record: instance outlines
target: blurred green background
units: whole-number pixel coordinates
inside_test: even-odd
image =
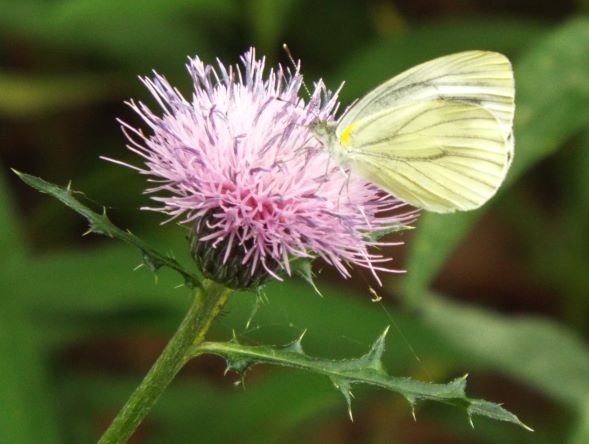
[[[159,225],[163,217],[138,211],[148,201],[141,193],[145,182],[133,172],[98,159],[99,154],[136,162],[126,151],[115,117],[139,124],[122,102],[131,97],[154,104],[136,77],[156,68],[188,95],[190,87],[184,66],[188,54],[232,64],[252,44],[273,62],[288,63],[280,47],[285,40],[302,64],[308,81],[322,76],[333,90],[346,80],[341,97],[344,105],[401,70],[434,57],[465,49],[500,50],[512,59],[516,74],[515,162],[501,194],[479,212],[444,217],[424,215],[403,246],[388,251],[409,273],[387,278],[382,292],[388,313],[370,299],[366,273],[358,273],[350,284],[317,263],[322,299],[300,281],[268,286],[269,302],[261,308],[249,329],[244,326],[255,300],[251,294],[235,295],[209,337],[226,340],[233,330],[246,343],[285,343],[307,328],[306,351],[325,357],[352,357],[364,353],[383,328],[394,320],[385,357],[390,373],[441,382],[469,372],[469,395],[502,403],[537,432],[480,418],[471,429],[462,410],[429,402],[418,407],[416,423],[402,397],[370,389],[355,389],[354,422],[348,420],[344,400],[323,377],[270,367],[258,367],[247,376],[245,389],[234,386],[236,375],[223,376],[223,360],[204,356],[187,366],[134,437],[133,443],[566,443],[589,444],[589,135],[589,1],[581,0],[548,1],[382,0],[363,1],[312,0],[1,0],[0,9],[0,444],[94,442],[153,362],[189,304],[188,292],[172,272],[161,271],[157,280],[145,269],[132,271],[142,258],[130,247],[95,236],[81,237],[86,222],[60,204],[25,187],[9,170],[9,166],[64,185],[69,180],[94,201],[108,206],[111,219],[189,263],[182,228]]]

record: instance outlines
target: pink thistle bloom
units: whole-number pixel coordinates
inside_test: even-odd
[[[390,259],[368,251],[370,246],[383,245],[370,236],[391,226],[410,223],[417,216],[414,210],[395,215],[404,204],[336,164],[310,130],[311,124],[318,120],[332,121],[338,106],[337,94],[327,90],[321,81],[317,81],[308,102],[298,96],[303,81],[298,66],[293,73],[280,67],[264,75],[265,59],[257,60],[252,48],[241,57],[242,66],[206,65],[197,57],[186,64],[195,86],[190,101],[159,75],[142,79],[163,110],[163,116],[156,115],[142,103],[129,103],[150,128],[150,136],[122,121],[122,127],[130,142],[128,148],[144,159],[144,168],[131,167],[150,178],[156,185],[146,190],[161,206],[147,209],[162,212],[192,227],[192,246],[193,256],[205,275],[234,288],[253,288],[271,276],[280,280],[281,273],[291,274],[290,261],[294,258],[312,258],[318,256],[338,269],[343,276],[349,277],[348,265],[357,265],[374,270],[394,271],[382,264]]]

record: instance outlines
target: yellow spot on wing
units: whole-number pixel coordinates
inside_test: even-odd
[[[346,127],[342,133],[340,137],[340,143],[344,145],[348,145],[346,144],[348,143],[351,131],[354,125],[354,123],[352,123]]]

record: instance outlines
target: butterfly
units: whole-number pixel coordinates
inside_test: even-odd
[[[416,66],[390,79],[371,91],[348,109],[336,122],[316,121],[311,126],[312,133],[339,163],[390,194],[414,206],[430,211],[441,213],[476,209],[490,199],[501,185],[512,162],[514,150],[513,126],[515,89],[512,66],[503,54],[485,51],[466,51],[438,58]]]

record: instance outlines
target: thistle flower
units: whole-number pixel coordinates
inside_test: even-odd
[[[332,121],[338,106],[337,94],[327,90],[321,81],[316,82],[308,102],[298,96],[303,81],[298,66],[292,72],[279,66],[264,76],[265,59],[256,59],[254,50],[250,49],[241,58],[241,66],[226,67],[219,61],[217,68],[204,64],[197,56],[186,64],[194,85],[191,100],[187,99],[159,74],[141,79],[162,108],[163,115],[158,116],[142,103],[131,101],[130,105],[150,128],[150,136],[122,121],[122,127],[129,141],[128,148],[144,159],[144,167],[132,167],[148,177],[156,185],[146,190],[160,206],[146,209],[162,212],[191,227],[193,256],[205,275],[235,289],[257,287],[269,277],[280,279],[283,274],[291,274],[290,261],[294,258],[310,258],[318,256],[337,268],[344,277],[350,276],[347,266],[353,264],[372,269],[392,271],[382,263],[391,260],[369,250],[370,246],[379,245],[370,235],[394,224],[404,224],[415,218],[414,210],[395,216],[395,210],[405,205],[333,162],[309,129],[316,119]]]

